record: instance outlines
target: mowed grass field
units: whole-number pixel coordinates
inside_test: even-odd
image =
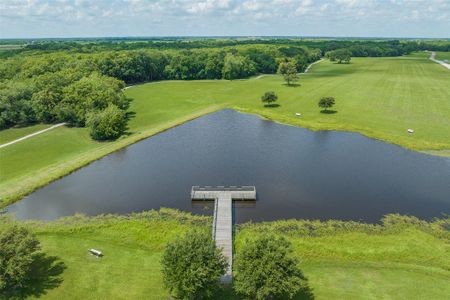
[[[450,150],[450,71],[430,61],[426,52],[403,57],[381,58],[353,58],[351,64],[337,64],[327,61],[314,65],[309,73],[300,75],[299,86],[286,86],[279,75],[267,75],[246,80],[178,81],[165,81],[139,85],[126,90],[126,95],[133,99],[130,111],[136,113],[129,123],[129,134],[113,142],[96,142],[90,139],[87,128],[58,128],[16,144],[0,149],[0,206],[4,206],[37,188],[117,149],[196,117],[223,108],[233,108],[243,112],[254,113],[283,123],[305,127],[316,130],[328,130],[332,129],[353,131],[415,150]],[[321,114],[316,102],[323,96],[332,96],[336,98],[335,114]],[[265,108],[259,99],[263,93],[270,90],[275,91],[279,97],[279,107]],[[0,140],[7,140],[15,129],[0,131]],[[415,129],[415,134],[407,134],[407,128]],[[297,112],[303,116],[296,117]],[[444,151],[440,154],[450,155]]]
[[[333,232],[332,226],[317,221],[302,225],[301,221],[281,221],[272,223],[237,226],[235,241],[235,255],[238,255],[247,238],[253,238],[262,232],[273,231],[286,237],[293,244],[294,254],[300,259],[301,267],[309,281],[309,285],[316,299],[447,299],[450,292],[450,246],[448,237],[436,235],[435,231],[425,230],[413,225],[405,225],[368,230],[354,228],[347,222],[348,229],[338,232]],[[48,276],[44,276],[25,289],[24,293],[31,298],[60,299],[169,299],[169,294],[163,285],[160,262],[165,244],[194,227],[209,232],[211,219],[207,217],[192,216],[168,210],[160,212],[148,212],[130,217],[104,217],[34,224],[30,226],[41,242],[46,256]],[[239,299],[229,288],[220,292],[215,299]],[[87,253],[88,248],[101,249],[106,255],[99,260]],[[313,235],[304,233],[313,228],[317,229]]]
[[[22,137],[33,133],[47,128],[51,126],[52,125],[46,124],[37,124],[33,126],[32,126],[13,128],[6,130],[2,131],[0,135],[0,145],[4,144]]]
[[[441,60],[449,60],[450,62],[450,52],[436,52],[436,59]]]

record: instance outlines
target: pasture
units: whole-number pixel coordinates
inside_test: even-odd
[[[0,206],[5,206],[37,188],[113,151],[204,114],[223,108],[233,108],[243,112],[252,113],[283,123],[319,130],[342,130],[356,132],[418,151],[434,150],[438,154],[448,155],[444,150],[450,149],[450,78],[448,70],[430,61],[426,52],[402,57],[382,58],[353,58],[351,64],[337,64],[327,61],[314,65],[308,74],[302,74],[298,85],[286,86],[279,75],[266,75],[246,80],[163,81],[139,85],[126,90],[126,95],[133,99],[130,110],[133,114],[129,122],[128,134],[113,142],[98,142],[91,140],[86,128],[58,128],[22,142],[0,149]],[[316,103],[323,95],[336,97],[335,114],[322,114]],[[278,107],[264,107],[260,100],[261,94],[271,90],[279,94]],[[16,128],[0,131],[0,140],[5,141],[18,136]],[[407,128],[415,129],[415,134],[407,134]],[[38,127],[23,130],[37,131]],[[297,111],[302,117],[296,116]]]

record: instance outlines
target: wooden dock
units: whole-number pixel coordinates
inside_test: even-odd
[[[256,200],[256,190],[254,186],[245,186],[239,187],[235,186],[227,187],[222,186],[214,187],[208,186],[204,187],[194,186],[191,191],[191,200],[215,200],[212,235],[217,247],[221,249],[223,254],[228,260],[228,268],[226,274],[221,279],[222,284],[228,284],[232,282],[233,242],[233,233],[232,204],[233,200]]]

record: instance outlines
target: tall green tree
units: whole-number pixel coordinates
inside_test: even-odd
[[[119,136],[123,134],[126,128],[126,116],[125,112],[113,104],[109,104],[107,108],[99,112],[91,112],[88,116],[87,121],[87,125],[90,129],[90,134],[93,139],[98,140],[110,140],[118,138]]]
[[[242,295],[250,299],[256,299],[260,300],[269,299],[291,299],[301,291],[307,288],[307,281],[299,267],[299,262],[292,254],[292,248],[289,242],[283,237],[270,234],[264,234],[252,239],[246,239],[240,248],[238,248],[234,262],[234,287],[237,293]]]
[[[124,110],[128,108],[129,102],[125,97],[121,90],[124,86],[123,82],[114,78],[104,76],[94,73],[73,83],[64,89],[64,97],[55,110],[57,111],[58,117],[61,121],[65,121],[75,126],[84,126],[85,124],[88,113],[93,112],[104,110],[109,104],[114,104],[119,108]]]
[[[56,118],[55,106],[60,102],[61,96],[56,93],[46,89],[44,89],[33,94],[31,101],[31,105],[38,121],[44,122],[46,123],[54,121]]]
[[[206,233],[198,231],[187,232],[186,235],[168,243],[165,249],[161,263],[164,283],[174,297],[185,299],[200,299],[212,297],[218,285],[220,276],[224,275],[227,267],[227,263],[225,258],[216,246],[210,235]]]
[[[15,225],[0,228],[0,290],[9,291],[22,287],[25,283],[28,277],[33,261],[33,254],[40,249],[40,243],[26,228]]]
[[[288,85],[290,85],[294,82],[298,82],[299,78],[296,64],[294,60],[289,60],[280,63],[278,69],[278,74],[281,74]]]
[[[205,66],[205,70],[206,78],[209,79],[218,79],[222,78],[222,72],[224,64],[224,60],[226,53],[223,51],[211,51],[208,55],[207,61]]]
[[[23,82],[17,81],[9,81],[5,84],[0,86],[0,130],[16,124],[25,124],[35,120],[35,115],[31,107],[30,102],[34,89],[32,83],[28,81]]]
[[[326,55],[330,60],[331,61],[337,61],[339,64],[344,63],[349,63],[351,59],[352,53],[350,50],[346,49],[338,49],[336,50],[327,52]]]
[[[255,66],[253,61],[252,61],[247,57],[236,54],[229,53],[225,56],[224,63],[222,74],[224,79],[230,80],[240,78],[244,78],[255,74],[256,70]]]

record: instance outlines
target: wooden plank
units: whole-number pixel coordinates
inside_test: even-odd
[[[227,191],[217,193],[217,208],[215,230],[215,236],[216,246],[221,249],[223,254],[227,259],[229,265],[226,274],[221,278],[221,282],[225,284],[231,283],[232,279],[232,212],[232,202],[231,193]]]
[[[209,186],[202,187],[198,186],[193,186],[191,190],[191,200],[215,200],[214,211],[212,235],[217,247],[221,249],[228,262],[228,267],[225,275],[221,277],[220,281],[224,284],[230,284],[232,281],[232,269],[233,255],[232,251],[233,245],[233,233],[232,206],[233,200],[256,200],[256,188],[253,186],[241,186],[243,187],[232,186],[228,187],[220,186],[215,187]]]

